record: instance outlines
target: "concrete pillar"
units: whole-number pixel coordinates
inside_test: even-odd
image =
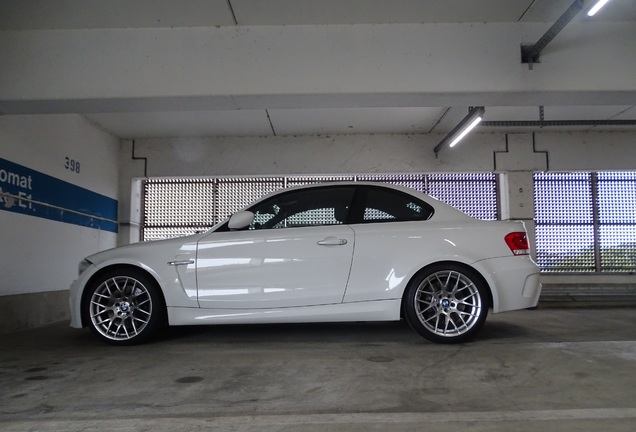
[[[534,217],[534,188],[533,175],[535,171],[544,171],[548,169],[548,152],[536,152],[534,144],[534,135],[529,133],[523,134],[506,134],[506,152],[495,152],[495,170],[504,172],[500,184],[500,192],[502,219],[509,220],[524,221],[532,245],[536,244]]]
[[[140,241],[140,233],[142,218],[142,181],[145,176],[146,162],[143,158],[136,158],[134,154],[134,142],[130,140],[123,140],[120,145],[120,153],[119,162],[120,172],[119,195],[119,232],[117,240],[118,246],[134,243]]]

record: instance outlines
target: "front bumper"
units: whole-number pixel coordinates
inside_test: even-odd
[[[75,280],[70,287],[70,294],[69,299],[70,313],[71,319],[70,326],[74,328],[80,328],[84,327],[82,323],[81,314],[81,295],[80,291],[79,280]]]

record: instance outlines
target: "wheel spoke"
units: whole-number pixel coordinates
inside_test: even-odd
[[[455,279],[455,283],[451,291],[450,289],[450,292],[454,294],[454,293],[458,292],[458,288],[461,281],[459,273]]]
[[[453,328],[452,331],[454,333],[460,330],[460,329],[455,321],[455,320],[452,315],[453,314],[448,314],[446,318],[447,320],[447,324],[446,329],[448,332],[448,324],[452,325]]]
[[[456,315],[458,320],[461,321],[461,325],[462,324],[459,328],[457,325],[455,322],[456,321],[453,321],[453,325],[454,325],[456,330],[459,330],[461,326],[462,328],[466,326],[467,325],[467,321],[463,319],[462,314],[458,312],[455,312],[455,316]]]
[[[103,313],[107,311],[107,309],[103,309],[105,310],[98,311],[90,316],[93,318],[96,318],[103,314]]]
[[[426,318],[421,316],[421,315],[419,316],[421,321],[425,323],[427,323],[434,319],[438,318],[439,314],[434,314]]]
[[[434,327],[435,329],[439,329],[440,314],[437,314],[436,317],[436,319]]]
[[[460,317],[463,316],[468,316],[473,318],[477,318],[479,315],[479,313],[473,313],[462,311],[456,311],[456,312]]]
[[[464,297],[460,300],[458,301],[464,301],[471,298],[476,297],[478,297],[478,293],[479,292],[476,291],[472,292],[468,295]]]
[[[112,322],[111,318],[107,318],[103,320],[99,322],[98,321],[98,325],[101,325],[108,322],[110,326],[111,321]]]
[[[117,280],[118,279],[113,278],[112,281],[115,288],[118,292],[123,293],[122,289],[121,289],[119,284]],[[125,285],[125,282],[124,283]]]
[[[426,312],[434,308],[434,305],[432,304],[428,304],[428,306],[424,309],[420,310],[418,313],[419,316],[421,316]]]
[[[447,287],[450,285],[450,281],[452,277],[452,272],[448,272],[447,276],[446,277],[446,281],[444,282],[442,287],[443,287],[445,291],[447,291]]]
[[[150,299],[149,298],[137,304],[137,307],[139,307],[145,304],[150,302]]]
[[[100,313],[104,312],[104,311],[109,309],[108,307],[100,303],[93,301],[90,303],[94,305],[98,308],[102,308],[102,310],[97,312],[95,315],[99,314]]]
[[[451,321],[449,316],[445,315],[444,316],[444,327],[443,334],[446,335],[448,331],[448,326],[450,321]]]
[[[457,301],[458,305],[462,305],[467,306],[471,308],[479,307],[478,306],[478,305],[472,302],[467,302],[463,299]]]
[[[132,321],[137,321],[143,324],[147,323],[147,321],[142,319],[135,316],[132,316]]]
[[[476,295],[477,293],[476,289],[473,283],[470,283],[455,291],[452,293],[456,294],[465,290],[474,290],[471,295]]]
[[[437,313],[433,313],[433,314],[425,316],[423,315],[425,314],[418,314],[418,318],[422,323],[426,324],[430,322],[431,320],[435,319],[438,315]]]
[[[442,290],[445,285],[445,283],[440,279],[439,274],[435,274],[435,279],[436,279],[438,283],[440,288],[441,288]],[[432,285],[432,281],[428,283],[431,283],[431,287]]]
[[[135,297],[134,292],[135,294],[135,289],[138,283],[139,282],[135,279],[133,279],[133,282],[131,287],[130,288],[130,295],[131,297]]]

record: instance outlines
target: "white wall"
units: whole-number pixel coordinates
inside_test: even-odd
[[[118,173],[117,160],[119,149],[118,140],[96,128],[79,115],[32,115],[28,116],[0,116],[0,158],[4,159],[111,198],[117,199]],[[117,234],[109,232],[7,211],[0,210],[0,296],[66,290],[77,275],[77,264],[85,256],[103,249],[115,246]],[[81,162],[81,169],[79,173],[65,168],[65,157]]]
[[[505,134],[476,134],[453,149],[442,150],[436,159],[433,149],[441,139],[442,135],[395,135],[293,136],[283,137],[208,138],[176,139],[159,139],[137,140],[135,144],[135,156],[147,158],[147,176],[199,176],[301,174],[391,173],[397,172],[493,171],[493,151],[505,151]]]
[[[202,176],[345,173],[451,172],[489,171],[508,172],[549,170],[553,171],[584,170],[636,170],[636,132],[589,132],[560,133],[552,132],[510,134],[492,133],[479,133],[468,137],[453,149],[443,148],[436,159],[433,149],[441,139],[441,135],[353,135],[329,136],[162,139],[147,139],[135,141],[135,157],[147,159],[147,176]],[[136,160],[121,172],[126,179],[143,176],[143,164]],[[125,145],[129,160],[132,155],[131,142]]]

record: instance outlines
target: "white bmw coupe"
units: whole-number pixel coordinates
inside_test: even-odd
[[[494,313],[537,306],[540,293],[539,270],[531,258],[525,227],[521,222],[483,221],[475,219],[433,198],[408,188],[368,183],[340,183],[309,186],[283,190],[265,197],[206,232],[180,238],[134,244],[101,252],[88,257],[79,264],[79,277],[70,287],[71,327],[89,327],[99,337],[110,344],[127,345],[147,341],[168,325],[374,321],[406,320],[423,338],[442,343],[462,342],[474,336],[482,326],[490,308]]]

